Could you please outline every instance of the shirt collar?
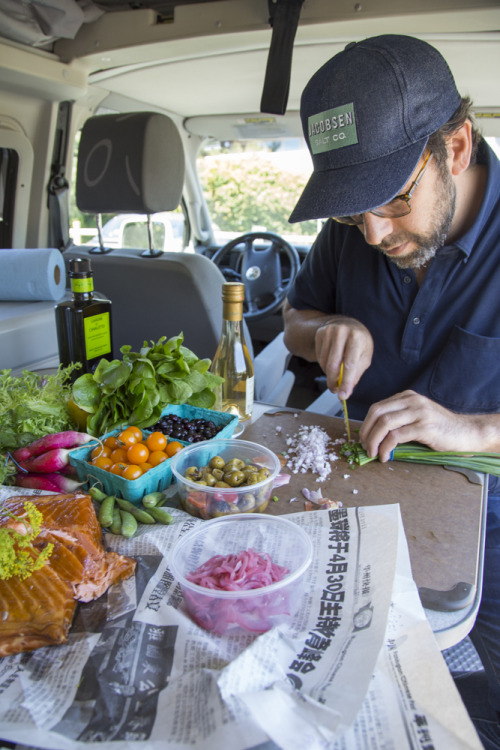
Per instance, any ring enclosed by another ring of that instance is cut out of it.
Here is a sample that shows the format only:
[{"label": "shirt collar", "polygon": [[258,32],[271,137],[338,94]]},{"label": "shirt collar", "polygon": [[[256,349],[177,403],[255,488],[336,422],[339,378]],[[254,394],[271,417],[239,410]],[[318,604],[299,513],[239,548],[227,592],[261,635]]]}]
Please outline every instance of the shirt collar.
[{"label": "shirt collar", "polygon": [[473,224],[467,232],[454,243],[454,247],[460,249],[465,255],[468,258],[493,210],[495,209],[500,191],[500,162],[496,155],[484,139],[480,142],[477,161],[481,164],[486,164],[488,172],[484,198],[477,216]]}]

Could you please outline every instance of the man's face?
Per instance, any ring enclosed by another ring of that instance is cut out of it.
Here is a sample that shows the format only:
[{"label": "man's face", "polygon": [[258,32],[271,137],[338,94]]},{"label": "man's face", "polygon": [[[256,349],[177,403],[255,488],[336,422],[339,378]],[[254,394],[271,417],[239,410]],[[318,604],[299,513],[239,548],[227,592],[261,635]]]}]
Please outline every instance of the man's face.
[{"label": "man's face", "polygon": [[426,265],[445,243],[455,211],[456,190],[447,163],[440,166],[434,165],[423,178],[411,201],[412,209],[410,214],[396,219],[387,219],[368,213],[364,215],[364,224],[358,225],[368,244],[379,250],[400,268],[418,268]]}]

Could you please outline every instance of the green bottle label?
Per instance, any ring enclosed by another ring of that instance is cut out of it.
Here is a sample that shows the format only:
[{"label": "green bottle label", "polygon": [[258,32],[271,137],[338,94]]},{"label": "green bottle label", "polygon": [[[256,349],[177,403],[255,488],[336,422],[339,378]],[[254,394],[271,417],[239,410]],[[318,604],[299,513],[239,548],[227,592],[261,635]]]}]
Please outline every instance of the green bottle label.
[{"label": "green bottle label", "polygon": [[71,278],[70,283],[71,291],[75,293],[88,293],[92,292],[94,288],[93,284],[93,280],[92,276],[87,278]]},{"label": "green bottle label", "polygon": [[86,353],[87,359],[90,360],[96,357],[101,357],[110,353],[111,349],[110,324],[110,315],[108,311],[97,315],[90,316],[84,319],[84,329]]}]

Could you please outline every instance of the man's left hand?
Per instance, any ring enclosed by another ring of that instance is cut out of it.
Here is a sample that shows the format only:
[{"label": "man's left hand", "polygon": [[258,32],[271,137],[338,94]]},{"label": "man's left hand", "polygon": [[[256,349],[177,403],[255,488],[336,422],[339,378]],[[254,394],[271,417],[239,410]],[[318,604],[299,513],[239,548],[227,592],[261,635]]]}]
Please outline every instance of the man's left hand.
[{"label": "man's left hand", "polygon": [[360,441],[370,457],[378,456],[381,462],[389,460],[391,451],[399,444],[414,441],[421,443],[437,451],[472,451],[489,450],[478,443],[477,421],[481,422],[481,416],[457,414],[446,409],[428,398],[413,391],[408,390],[372,405],[369,410],[360,430]]}]

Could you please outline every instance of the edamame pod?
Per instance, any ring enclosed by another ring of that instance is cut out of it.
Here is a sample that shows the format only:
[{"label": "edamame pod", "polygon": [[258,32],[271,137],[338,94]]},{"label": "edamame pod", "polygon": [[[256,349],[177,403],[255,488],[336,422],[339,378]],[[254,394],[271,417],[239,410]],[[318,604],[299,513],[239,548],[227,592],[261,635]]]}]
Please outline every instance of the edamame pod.
[{"label": "edamame pod", "polygon": [[121,534],[121,528],[122,524],[120,512],[120,509],[115,505],[113,509],[113,519],[111,525],[109,529],[111,533],[119,535]]},{"label": "edamame pod", "polygon": [[136,507],[134,511],[130,511],[133,516],[140,522],[144,524],[154,524],[155,520],[149,511],[150,509],[147,511]]},{"label": "edamame pod", "polygon": [[133,536],[137,530],[137,526],[138,526],[136,518],[130,513],[128,511],[120,510],[121,522],[121,533],[124,537],[129,538]]},{"label": "edamame pod", "polygon": [[117,497],[116,500],[117,503],[120,508],[121,509],[126,511],[131,512],[136,509],[137,506],[136,506],[132,503],[120,497]]},{"label": "edamame pod", "polygon": [[162,524],[169,524],[173,522],[173,518],[168,511],[167,508],[161,507],[152,507],[154,508],[149,508],[148,512],[153,516],[154,520]]},{"label": "edamame pod", "polygon": [[96,486],[94,486],[90,488],[89,493],[92,499],[98,502],[102,502],[107,496],[106,493],[101,490]]},{"label": "edamame pod", "polygon": [[163,492],[158,491],[149,493],[143,497],[142,502],[143,506],[149,509],[153,508],[159,505],[164,498]]},{"label": "edamame pod", "polygon": [[99,511],[99,521],[102,527],[106,528],[110,527],[113,521],[113,511],[115,504],[115,496],[110,495],[105,497],[101,504]]},{"label": "edamame pod", "polygon": [[155,519],[145,510],[139,508],[132,503],[121,498],[117,498],[116,500],[121,510],[128,512],[133,515],[136,519],[138,521],[145,524],[155,524]]}]

